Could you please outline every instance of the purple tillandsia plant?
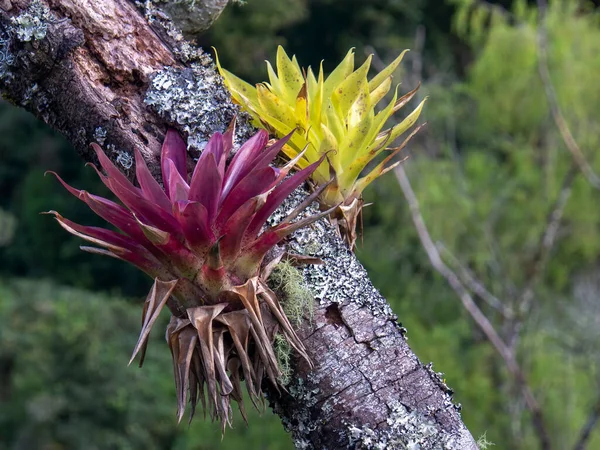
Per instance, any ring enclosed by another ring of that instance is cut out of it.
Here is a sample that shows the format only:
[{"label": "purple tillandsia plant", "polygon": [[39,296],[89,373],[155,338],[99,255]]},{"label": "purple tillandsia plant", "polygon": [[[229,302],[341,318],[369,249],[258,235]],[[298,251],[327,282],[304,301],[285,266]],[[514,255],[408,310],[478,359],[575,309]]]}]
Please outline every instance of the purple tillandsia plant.
[{"label": "purple tillandsia plant", "polygon": [[[265,283],[270,270],[282,255],[266,257],[277,244],[294,231],[328,215],[328,211],[292,222],[320,193],[321,189],[313,193],[278,225],[265,228],[266,221],[285,198],[311,175],[322,160],[288,176],[296,159],[281,168],[269,166],[291,135],[268,146],[268,133],[260,131],[241,146],[229,163],[228,158],[233,146],[234,124],[224,134],[214,133],[190,175],[187,170],[186,144],[175,130],[168,130],[161,152],[161,167],[164,190],[152,176],[140,152],[135,150],[137,187],[132,184],[113,164],[98,145],[92,144],[105,174],[96,169],[102,181],[116,195],[123,205],[70,186],[54,173],[67,190],[84,202],[98,215],[121,231],[78,225],[54,211],[49,211],[67,231],[92,243],[96,247],[81,247],[85,251],[111,256],[133,264],[155,279],[144,305],[142,329],[130,363],[139,352],[142,365],[150,331],[163,307],[167,305],[172,315],[165,335],[172,353],[178,402],[178,420],[183,417],[188,398],[191,404],[190,421],[199,399],[213,420],[220,420],[223,431],[231,416],[230,399],[237,401],[244,417],[241,387],[242,379],[254,404],[262,401],[261,382],[265,374],[276,387],[280,372],[272,346],[275,334],[280,332],[295,350],[310,363],[304,347],[287,319],[275,294]],[[207,385],[208,403],[204,396]]]}]

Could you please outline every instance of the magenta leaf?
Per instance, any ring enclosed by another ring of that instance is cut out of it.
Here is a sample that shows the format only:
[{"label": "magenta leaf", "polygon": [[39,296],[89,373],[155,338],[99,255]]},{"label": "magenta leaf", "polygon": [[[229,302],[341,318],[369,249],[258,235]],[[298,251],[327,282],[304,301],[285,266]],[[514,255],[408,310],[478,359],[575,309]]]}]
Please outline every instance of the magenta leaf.
[{"label": "magenta leaf", "polygon": [[272,145],[266,149],[260,157],[256,159],[252,166],[254,166],[252,170],[256,170],[256,168],[260,168],[268,166],[275,158],[279,153],[283,147],[291,138],[294,132],[293,130],[292,132],[277,141]]},{"label": "magenta leaf", "polygon": [[200,202],[207,210],[209,223],[212,223],[215,218],[221,194],[222,178],[218,170],[217,162],[213,153],[209,153],[203,160],[203,164],[198,163],[193,175],[190,189],[189,200]]},{"label": "magenta leaf", "polygon": [[223,227],[221,234],[220,246],[222,258],[226,261],[232,261],[238,256],[246,230],[252,219],[258,203],[257,197],[255,197],[241,206],[227,221]]},{"label": "magenta leaf", "polygon": [[95,151],[100,163],[102,167],[105,171],[109,178],[116,180],[124,189],[127,189],[139,195],[142,191],[140,189],[135,187],[125,176],[112,162],[106,155],[100,146],[92,142],[91,146]]},{"label": "magenta leaf", "polygon": [[176,168],[172,160],[168,160],[169,173],[168,180],[169,193],[170,201],[173,203],[180,201],[187,201],[189,196],[190,187],[185,180],[176,169]]},{"label": "magenta leaf", "polygon": [[220,230],[225,223],[237,209],[252,198],[265,193],[272,188],[278,177],[280,170],[272,167],[267,167],[257,171],[251,175],[246,177],[238,184],[234,188],[223,202],[220,209],[216,224],[217,230]]},{"label": "magenta leaf", "polygon": [[295,189],[307,179],[317,168],[323,162],[323,157],[320,160],[301,170],[285,180],[272,191],[267,198],[265,203],[257,213],[248,228],[248,238],[252,239],[257,236],[261,228],[269,217]]},{"label": "magenta leaf", "polygon": [[177,131],[173,129],[169,129],[167,133],[161,149],[161,167],[163,179],[163,182],[167,196],[169,196],[168,184],[169,174],[169,167],[168,160],[172,161],[177,171],[184,180],[188,181],[186,159],[187,152],[187,148],[186,144]]},{"label": "magenta leaf", "polygon": [[242,145],[232,160],[226,172],[223,190],[223,197],[226,197],[234,186],[254,168],[252,163],[261,150],[263,149],[268,141],[268,135],[265,130],[261,130]]},{"label": "magenta leaf", "polygon": [[176,236],[182,236],[181,228],[173,216],[148,200],[122,187],[119,183],[112,179],[108,179],[108,183],[111,190],[136,216],[145,222],[161,230],[172,234]]},{"label": "magenta leaf", "polygon": [[171,204],[165,192],[151,174],[144,159],[138,149],[134,149],[136,165],[136,177],[145,198],[157,204],[166,211],[171,211]]},{"label": "magenta leaf", "polygon": [[215,241],[215,236],[211,229],[206,208],[201,204],[197,202],[188,201],[186,202],[177,202],[174,206],[174,213],[182,228],[186,240],[189,244],[190,248],[195,251],[201,253],[205,252]]}]

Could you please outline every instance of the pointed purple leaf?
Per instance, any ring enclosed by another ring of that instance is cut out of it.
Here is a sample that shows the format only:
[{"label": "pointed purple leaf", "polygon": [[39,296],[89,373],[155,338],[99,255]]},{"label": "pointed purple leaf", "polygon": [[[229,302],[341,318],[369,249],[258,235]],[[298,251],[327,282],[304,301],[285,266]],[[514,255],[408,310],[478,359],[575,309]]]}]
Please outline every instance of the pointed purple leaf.
[{"label": "pointed purple leaf", "polygon": [[209,223],[213,223],[217,210],[221,194],[222,178],[219,173],[214,153],[207,153],[206,157],[202,158],[198,162],[193,174],[190,189],[189,200],[199,202],[207,209]]},{"label": "pointed purple leaf", "polygon": [[169,167],[168,160],[173,161],[175,168],[184,180],[188,181],[186,160],[187,152],[187,148],[186,144],[177,131],[173,129],[168,129],[161,150],[161,167],[163,179],[163,182],[167,196],[169,196],[168,184],[169,174]]},{"label": "pointed purple leaf", "polygon": [[271,192],[267,198],[265,203],[257,213],[248,229],[248,237],[252,239],[257,236],[265,222],[269,217],[293,191],[305,181],[319,166],[323,162],[323,157],[316,162],[297,172],[290,177],[286,179]]},{"label": "pointed purple leaf", "polygon": [[48,171],[57,178],[62,185],[73,195],[85,203],[99,216],[128,235],[135,239],[137,242],[149,244],[141,231],[131,212],[122,206],[110,200],[91,194],[86,191],[76,189],[67,184],[56,172]]},{"label": "pointed purple leaf", "polygon": [[285,144],[289,141],[295,130],[290,133],[277,141],[272,145],[264,150],[264,152],[257,158],[253,164],[253,171],[259,168],[265,167],[269,165],[280,152]]},{"label": "pointed purple leaf", "polygon": [[192,180],[195,178],[197,171],[202,170],[203,165],[205,165],[211,155],[214,159],[219,173],[222,179],[224,174],[226,154],[225,156],[223,137],[220,132],[216,132],[209,140],[204,149],[197,163],[192,176]]},{"label": "pointed purple leaf", "polygon": [[264,130],[259,130],[259,132],[252,137],[241,146],[228,167],[225,177],[223,191],[223,197],[227,196],[234,186],[254,168],[253,163],[257,156],[264,148],[268,141],[268,133]]},{"label": "pointed purple leaf", "polygon": [[105,171],[109,178],[116,180],[120,184],[125,188],[137,194],[141,194],[141,190],[133,185],[125,176],[112,162],[107,156],[99,145],[92,143],[91,146],[95,151],[100,163],[102,167]]},{"label": "pointed purple leaf", "polygon": [[154,227],[178,237],[182,237],[182,230],[178,223],[172,215],[153,203],[125,188],[114,179],[108,179],[109,188],[136,216]]},{"label": "pointed purple leaf", "polygon": [[138,149],[134,149],[136,165],[136,177],[142,191],[144,197],[157,204],[166,211],[171,211],[171,204],[163,189],[151,174],[142,155]]},{"label": "pointed purple leaf", "polygon": [[207,210],[203,205],[197,202],[189,202],[177,202],[174,206],[174,213],[182,228],[186,240],[191,248],[198,253],[206,251],[216,240],[209,223]]},{"label": "pointed purple leaf", "polygon": [[266,167],[246,177],[238,184],[234,188],[223,202],[216,222],[216,229],[221,230],[223,226],[227,221],[237,210],[242,205],[254,197],[267,192],[275,183],[279,174],[279,169],[271,167]]},{"label": "pointed purple leaf", "polygon": [[80,198],[99,216],[126,234],[145,247],[151,249],[152,245],[143,234],[131,212],[122,206],[104,198],[90,194],[84,190]]},{"label": "pointed purple leaf", "polygon": [[236,128],[236,117],[234,117],[230,123],[227,129],[223,135],[223,151],[226,159],[229,154],[233,148]]},{"label": "pointed purple leaf", "polygon": [[239,254],[242,242],[245,235],[245,232],[253,217],[259,200],[255,197],[250,200],[240,207],[228,220],[223,227],[221,234],[223,236],[220,242],[221,255],[224,261],[233,261]]},{"label": "pointed purple leaf", "polygon": [[131,263],[140,268],[147,273],[153,272],[164,271],[160,262],[145,249],[131,240],[110,230],[94,227],[83,226],[75,223],[63,217],[55,211],[48,212],[54,214],[55,218],[63,228],[72,234],[77,236],[92,243],[106,248],[110,255]]},{"label": "pointed purple leaf", "polygon": [[139,226],[156,248],[160,250],[163,255],[159,258],[167,267],[177,269],[177,276],[192,277],[197,272],[199,264],[197,256],[178,238],[167,232],[162,231],[147,224],[141,221],[138,221]]},{"label": "pointed purple leaf", "polygon": [[244,246],[242,252],[249,254],[256,264],[259,264],[266,253],[274,246],[293,232],[327,216],[337,209],[339,205],[335,205],[334,207],[297,221],[293,223],[283,223],[275,227],[269,229],[248,245]]},{"label": "pointed purple leaf", "polygon": [[162,264],[148,260],[135,253],[128,250],[125,250],[117,255],[109,250],[101,248],[86,246],[80,246],[81,250],[94,254],[109,256],[129,263],[135,266],[153,278],[169,279],[174,277]]},{"label": "pointed purple leaf", "polygon": [[[63,224],[81,234],[89,236],[97,241],[93,241],[97,245],[102,245],[112,249],[111,246],[129,250],[133,252],[139,252],[141,257],[142,256],[149,259],[153,257],[146,249],[129,237],[113,231],[99,227],[80,225],[65,218],[55,211],[49,211],[62,226]],[[106,245],[102,244],[103,241]]]},{"label": "pointed purple leaf", "polygon": [[180,201],[187,201],[189,196],[190,187],[185,180],[180,174],[177,170],[173,161],[171,160],[167,160],[168,170],[169,175],[168,176],[169,196],[172,203]]}]

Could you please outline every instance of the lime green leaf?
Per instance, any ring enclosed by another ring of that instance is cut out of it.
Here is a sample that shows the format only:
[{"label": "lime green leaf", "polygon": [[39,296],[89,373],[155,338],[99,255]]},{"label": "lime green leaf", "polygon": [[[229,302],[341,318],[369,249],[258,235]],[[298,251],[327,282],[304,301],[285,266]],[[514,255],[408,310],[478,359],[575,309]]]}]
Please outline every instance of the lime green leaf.
[{"label": "lime green leaf", "polygon": [[298,94],[296,99],[295,110],[295,116],[297,125],[303,130],[307,130],[308,126],[309,116],[307,96],[307,88],[306,83],[304,83]]},{"label": "lime green leaf", "polygon": [[315,79],[314,74],[309,67],[307,82],[308,88],[308,104],[310,119],[310,124],[313,129],[319,130],[322,119],[323,101],[323,93],[324,85],[322,67],[320,71],[318,81]]},{"label": "lime green leaf", "polygon": [[[333,91],[337,86],[353,72],[354,68],[354,49],[350,49],[346,55],[344,59],[330,74],[325,81],[324,86],[324,98],[329,99]],[[321,66],[321,70],[320,75],[322,75],[322,63]]]},{"label": "lime green leaf", "polygon": [[267,115],[278,120],[279,121],[290,127],[290,132],[296,125],[295,111],[279,97],[272,93],[266,86],[259,84],[257,87],[257,96],[258,102],[263,112]]},{"label": "lime green leaf", "polygon": [[389,91],[391,87],[392,77],[390,76],[383,81],[378,87],[370,92],[370,102],[373,107],[378,104],[380,100],[384,98]]},{"label": "lime green leaf", "polygon": [[267,71],[272,92],[278,96],[284,97],[284,93],[281,87],[281,83],[269,61],[266,61],[267,67]]},{"label": "lime green leaf", "polygon": [[409,50],[405,50],[390,64],[373,78],[369,83],[369,90],[372,92],[380,86],[388,77],[392,76],[393,72],[397,69],[405,54]]},{"label": "lime green leaf", "polygon": [[284,97],[284,100],[290,105],[295,104],[296,97],[304,82],[302,74],[297,63],[295,65],[289,58],[283,47],[279,46],[277,52],[276,62],[281,91]]},{"label": "lime green leaf", "polygon": [[391,153],[380,163],[364,177],[363,177],[356,182],[354,190],[355,195],[360,196],[365,188],[373,181],[380,176],[395,168],[395,167],[402,162],[401,160],[386,167],[390,160],[398,154],[407,144],[412,138],[425,124],[423,124],[413,130],[409,136],[405,139],[401,145],[393,149]]},{"label": "lime green leaf", "polygon": [[390,136],[388,142],[392,142],[398,137],[411,127],[417,121],[419,117],[423,107],[427,99],[426,97],[412,113],[408,116],[399,124],[392,127]]},{"label": "lime green leaf", "polygon": [[360,94],[366,89],[368,89],[367,74],[370,67],[371,60],[371,56],[369,56],[363,65],[343,80],[333,91],[331,97],[332,105],[345,121],[351,107],[357,100]]},{"label": "lime green leaf", "polygon": [[230,72],[221,67],[219,61],[218,56],[216,56],[216,64],[221,76],[223,77],[225,84],[231,93],[233,98],[242,105],[254,108],[258,105],[256,90],[253,86],[239,78]]}]

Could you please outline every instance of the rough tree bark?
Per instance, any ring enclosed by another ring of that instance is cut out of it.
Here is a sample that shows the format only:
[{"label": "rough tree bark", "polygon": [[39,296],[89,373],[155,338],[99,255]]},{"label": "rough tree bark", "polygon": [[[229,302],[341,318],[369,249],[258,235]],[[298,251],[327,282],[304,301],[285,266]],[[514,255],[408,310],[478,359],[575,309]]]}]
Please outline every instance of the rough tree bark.
[{"label": "rough tree bark", "polygon": [[[138,146],[153,171],[157,174],[160,144],[168,125],[176,127],[189,138],[191,156],[197,156],[208,136],[216,131],[223,131],[234,115],[238,113],[240,139],[252,131],[245,118],[230,101],[209,56],[189,45],[160,8],[162,1],[90,0],[0,0],[0,87],[3,97],[24,108],[65,135],[86,160],[94,160],[88,149],[89,142],[99,142],[128,175],[132,177],[132,149]],[[297,448],[334,449],[351,448],[396,449],[477,449],[476,444],[461,420],[459,408],[452,403],[450,390],[430,367],[422,364],[408,346],[401,326],[387,303],[372,285],[364,269],[325,221],[296,234],[289,244],[294,251],[322,258],[326,264],[304,268],[306,282],[316,296],[313,322],[306,320],[299,331],[316,367],[312,370],[300,361],[296,362],[294,379],[282,396],[269,395],[271,404],[293,436]],[[198,2],[194,13],[206,24],[211,23],[225,5],[225,1]],[[302,199],[300,192],[283,209]]]}]

